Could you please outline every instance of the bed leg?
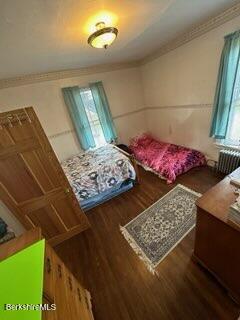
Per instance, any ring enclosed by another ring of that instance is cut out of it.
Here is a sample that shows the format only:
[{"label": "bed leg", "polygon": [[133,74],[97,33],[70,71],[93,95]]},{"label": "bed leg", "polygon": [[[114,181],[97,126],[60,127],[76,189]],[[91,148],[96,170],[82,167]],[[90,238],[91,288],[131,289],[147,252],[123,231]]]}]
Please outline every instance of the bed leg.
[{"label": "bed leg", "polygon": [[139,170],[138,165],[134,157],[135,156],[131,156],[131,161],[135,170],[136,174],[136,178],[135,182],[136,184],[140,184],[139,174]]}]

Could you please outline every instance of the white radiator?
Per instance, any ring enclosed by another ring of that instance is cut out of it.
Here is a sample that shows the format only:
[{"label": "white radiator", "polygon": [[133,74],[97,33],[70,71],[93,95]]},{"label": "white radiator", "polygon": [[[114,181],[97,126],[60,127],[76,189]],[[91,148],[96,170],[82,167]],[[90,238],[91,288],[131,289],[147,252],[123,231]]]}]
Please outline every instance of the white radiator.
[{"label": "white radiator", "polygon": [[223,173],[228,174],[232,172],[239,167],[240,167],[240,152],[238,151],[223,149],[224,150],[220,150],[218,162],[217,166],[217,170]]}]

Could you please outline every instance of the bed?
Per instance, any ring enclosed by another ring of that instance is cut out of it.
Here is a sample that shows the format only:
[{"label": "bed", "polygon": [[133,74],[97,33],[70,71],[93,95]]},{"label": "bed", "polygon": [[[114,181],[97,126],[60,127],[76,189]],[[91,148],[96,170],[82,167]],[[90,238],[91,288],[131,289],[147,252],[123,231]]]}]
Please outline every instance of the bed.
[{"label": "bed", "polygon": [[136,167],[136,163],[132,156],[110,144],[105,145],[105,146],[78,154],[68,159],[61,163],[63,169],[81,206],[84,210],[88,210],[99,204],[104,202],[132,188],[137,179]]},{"label": "bed", "polygon": [[195,167],[206,165],[206,159],[204,155],[200,152],[196,150],[173,144],[163,142],[155,139],[149,134],[143,134],[139,136],[132,139],[129,147],[139,164],[147,170],[149,170],[159,175],[163,179],[167,180],[167,183],[171,183],[175,181],[177,176],[186,172]]}]

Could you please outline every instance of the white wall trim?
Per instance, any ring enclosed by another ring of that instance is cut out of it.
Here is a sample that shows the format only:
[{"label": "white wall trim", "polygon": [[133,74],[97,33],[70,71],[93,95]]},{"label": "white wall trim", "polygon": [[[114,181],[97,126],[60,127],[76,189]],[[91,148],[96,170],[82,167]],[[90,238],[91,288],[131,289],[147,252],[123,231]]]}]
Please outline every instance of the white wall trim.
[{"label": "white wall trim", "polygon": [[212,104],[192,104],[187,105],[179,105],[163,106],[150,106],[145,109],[147,110],[156,110],[173,109],[199,109],[208,108],[212,108]]},{"label": "white wall trim", "polygon": [[74,133],[74,129],[69,129],[71,130],[66,130],[55,134],[49,135],[48,136],[49,139],[52,139],[60,137],[60,136],[69,134]]},{"label": "white wall trim", "polygon": [[146,107],[145,107],[132,111],[119,115],[115,116],[113,116],[113,119],[117,119],[127,116],[135,114],[146,110]]},{"label": "white wall trim", "polygon": [[156,51],[152,54],[148,56],[141,60],[141,65],[143,65],[154,60],[167,53],[202,35],[223,24],[235,18],[240,15],[240,2],[217,15],[198,25],[190,29],[186,32],[172,40],[167,42]]},{"label": "white wall trim", "polygon": [[109,72],[122,69],[134,68],[139,66],[139,62],[135,61],[130,62],[122,63],[109,64],[94,66],[76,69],[65,70],[45,73],[28,75],[21,76],[12,78],[0,79],[0,89],[25,85],[41,82],[55,80],[61,80],[61,79],[77,77],[87,75],[100,73]]},{"label": "white wall trim", "polygon": [[[120,115],[114,116],[113,115],[113,119],[117,119],[128,116],[132,115],[145,111],[146,109],[144,106],[143,108],[128,112]],[[75,131],[72,127],[72,129],[67,130],[54,134],[48,136],[49,139],[53,139],[58,137],[64,135],[70,134],[75,132]]]},{"label": "white wall trim", "polygon": [[[156,110],[175,109],[195,109],[212,108],[212,104],[194,104],[192,105],[182,105],[162,106],[157,106],[143,107],[139,109],[125,113],[121,114],[122,115],[113,116],[113,120],[136,114],[142,112],[150,110]],[[72,128],[68,130],[67,130],[54,134],[48,136],[49,139],[53,139],[63,135],[74,133],[75,130]]]}]

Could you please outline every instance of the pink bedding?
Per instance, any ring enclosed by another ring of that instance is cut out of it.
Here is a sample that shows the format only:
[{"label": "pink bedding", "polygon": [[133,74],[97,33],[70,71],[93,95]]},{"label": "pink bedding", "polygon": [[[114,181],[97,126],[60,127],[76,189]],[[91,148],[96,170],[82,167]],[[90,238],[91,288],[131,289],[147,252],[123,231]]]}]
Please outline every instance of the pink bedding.
[{"label": "pink bedding", "polygon": [[206,158],[201,152],[181,146],[176,145],[155,140],[151,135],[147,134],[143,134],[143,135],[136,137],[131,140],[130,147],[131,150],[135,156],[136,159],[143,165],[151,169],[160,175],[167,180],[167,183],[171,183],[175,181],[176,177],[181,174],[186,172],[192,168],[199,166],[206,165]]}]

